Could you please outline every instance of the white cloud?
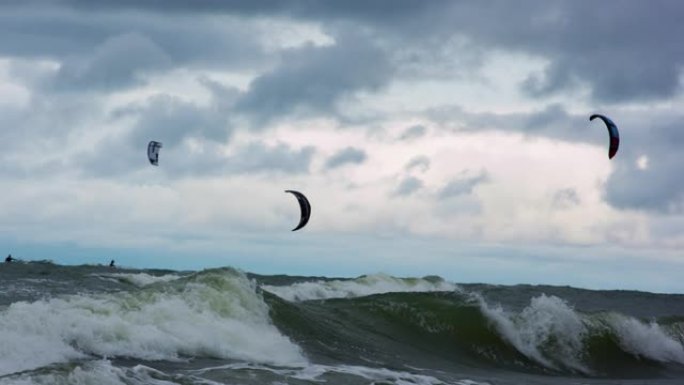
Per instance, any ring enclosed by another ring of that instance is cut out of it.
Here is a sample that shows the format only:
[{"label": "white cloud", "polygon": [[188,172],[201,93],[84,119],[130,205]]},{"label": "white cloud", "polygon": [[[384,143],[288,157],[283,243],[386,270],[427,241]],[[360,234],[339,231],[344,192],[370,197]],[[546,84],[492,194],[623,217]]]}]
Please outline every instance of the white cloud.
[{"label": "white cloud", "polygon": [[[583,44],[583,37],[554,25],[555,18],[578,11],[572,4],[567,7],[553,7],[531,16],[540,35],[531,39],[513,23],[484,23],[498,30],[483,30],[476,20],[459,23],[430,18],[410,7],[381,20],[349,10],[344,15],[330,14],[327,7],[289,12],[266,9],[253,13],[223,5],[214,13],[168,13],[153,7],[142,13],[112,12],[95,24],[88,8],[45,9],[39,18],[22,18],[26,25],[4,18],[0,48],[0,137],[6,149],[0,156],[0,226],[11,238],[25,242],[66,242],[84,247],[162,247],[190,250],[261,250],[270,242],[293,246],[287,234],[299,215],[297,204],[283,190],[291,188],[305,192],[314,208],[309,226],[296,236],[320,242],[307,258],[324,249],[325,240],[358,236],[438,240],[444,244],[476,243],[526,249],[579,246],[613,255],[638,250],[682,256],[682,184],[671,175],[682,164],[679,155],[682,94],[670,84],[659,83],[673,74],[644,69],[652,76],[633,80],[635,64],[613,61],[610,79],[599,76],[607,71]],[[615,159],[607,160],[605,128],[588,123],[588,111],[606,111],[619,124],[623,141]],[[150,138],[165,141],[160,168],[151,168],[145,161],[144,145]],[[378,266],[405,257],[355,249]],[[682,58],[667,44],[657,58],[669,68]],[[633,47],[622,37],[615,48],[629,57],[650,47]],[[455,3],[443,9],[443,17],[464,17]],[[433,272],[450,262],[447,256],[433,257]],[[5,15],[30,15],[30,9],[18,7]],[[325,263],[344,265],[348,257],[338,255]],[[550,259],[575,258],[569,252]],[[633,16],[620,14],[616,20],[623,22]],[[20,34],[31,27],[35,37]],[[20,36],[22,44],[8,44]]]},{"label": "white cloud", "polygon": [[640,170],[644,170],[648,169],[649,163],[649,159],[647,155],[641,155],[636,161],[636,167]]}]

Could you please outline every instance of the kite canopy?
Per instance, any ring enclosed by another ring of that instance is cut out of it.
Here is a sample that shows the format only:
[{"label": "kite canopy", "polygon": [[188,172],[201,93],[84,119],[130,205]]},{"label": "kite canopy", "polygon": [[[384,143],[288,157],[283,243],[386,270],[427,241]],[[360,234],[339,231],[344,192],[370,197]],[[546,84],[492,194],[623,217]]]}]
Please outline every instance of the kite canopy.
[{"label": "kite canopy", "polygon": [[301,216],[299,224],[291,231],[296,231],[304,227],[308,222],[310,217],[311,211],[311,207],[309,202],[307,198],[301,193],[297,191],[291,190],[285,190],[286,193],[290,193],[294,195],[297,199],[300,206],[301,212]]},{"label": "kite canopy", "polygon": [[159,156],[159,151],[162,147],[162,143],[155,141],[150,141],[148,145],[147,152],[148,158],[151,164],[155,166],[158,166]]},{"label": "kite canopy", "polygon": [[600,118],[604,122],[607,127],[609,134],[610,140],[609,155],[609,159],[612,159],[618,151],[619,143],[620,142],[618,129],[614,122],[606,116],[599,114],[594,114],[590,116],[590,122],[596,118]]}]

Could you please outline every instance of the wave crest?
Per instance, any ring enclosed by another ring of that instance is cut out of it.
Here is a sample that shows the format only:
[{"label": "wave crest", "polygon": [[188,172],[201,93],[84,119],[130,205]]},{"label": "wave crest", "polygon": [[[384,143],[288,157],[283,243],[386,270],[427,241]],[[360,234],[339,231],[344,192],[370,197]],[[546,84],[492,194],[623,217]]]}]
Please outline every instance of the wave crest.
[{"label": "wave crest", "polygon": [[354,279],[344,280],[301,282],[286,286],[279,286],[263,285],[262,288],[282,298],[292,302],[338,298],[352,298],[392,292],[418,292],[451,291],[459,290],[457,285],[447,282],[438,277],[410,278],[398,278],[383,274],[374,274],[372,275],[365,275]]},{"label": "wave crest", "polygon": [[241,273],[231,269],[218,269],[205,271],[172,281],[161,283],[130,292],[95,295],[76,295],[28,303],[22,302],[14,303],[0,313],[0,375],[91,355],[127,357],[149,360],[176,360],[183,356],[230,358],[277,364],[288,364],[306,362],[300,348],[280,333],[270,320],[268,307],[256,290],[255,285]]}]

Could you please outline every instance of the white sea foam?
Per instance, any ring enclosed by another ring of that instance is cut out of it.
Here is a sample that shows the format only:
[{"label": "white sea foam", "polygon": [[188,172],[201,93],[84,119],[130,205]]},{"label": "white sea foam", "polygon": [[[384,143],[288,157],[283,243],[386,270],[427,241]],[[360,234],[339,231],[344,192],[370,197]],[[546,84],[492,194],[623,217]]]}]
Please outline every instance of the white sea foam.
[{"label": "white sea foam", "polygon": [[306,381],[319,382],[328,382],[324,377],[329,374],[346,375],[350,377],[356,377],[368,380],[370,384],[418,385],[491,385],[486,382],[479,382],[469,379],[464,379],[453,382],[445,382],[433,376],[402,371],[392,370],[384,368],[374,368],[362,366],[346,365],[317,365],[317,364],[294,368],[282,368],[250,363],[236,363],[202,369],[193,372],[200,374],[217,370],[244,370],[267,371],[284,377]]},{"label": "white sea foam", "polygon": [[110,274],[102,274],[97,276],[104,278],[113,278],[114,280],[127,282],[134,285],[138,287],[142,287],[150,285],[155,283],[162,282],[167,282],[181,278],[181,276],[170,274],[160,276],[156,276],[145,273],[114,273]]},{"label": "white sea foam", "polygon": [[459,290],[457,285],[438,279],[412,278],[398,278],[382,274],[375,274],[360,277],[355,279],[343,280],[301,282],[286,286],[277,286],[263,285],[262,288],[289,301],[299,301],[337,298],[351,298],[391,292],[416,292],[449,291]]},{"label": "white sea foam", "polygon": [[[370,381],[371,384],[383,383],[387,383],[399,385],[448,385],[448,384],[432,376],[412,373],[404,371],[397,371],[384,368],[373,368],[361,366],[343,365],[336,366],[316,365],[312,365],[291,376],[294,378],[305,380],[320,381],[320,377],[330,373],[343,374],[363,378]],[[449,384],[456,385],[489,385],[485,383],[479,383],[468,379],[464,379]]]},{"label": "white sea foam", "polygon": [[46,373],[24,373],[5,377],[0,380],[0,385],[175,385],[175,382],[158,378],[165,376],[154,369],[139,365],[133,368],[119,368],[114,366],[107,360],[97,360],[83,363],[72,368],[54,368]]},{"label": "white sea foam", "polygon": [[179,280],[134,291],[100,295],[77,295],[28,303],[16,302],[0,312],[0,375],[44,366],[53,363],[65,362],[88,355],[130,357],[149,360],[174,360],[184,356],[229,358],[276,364],[305,363],[300,348],[280,333],[270,321],[267,305],[244,275],[230,270],[221,270],[200,273]]}]

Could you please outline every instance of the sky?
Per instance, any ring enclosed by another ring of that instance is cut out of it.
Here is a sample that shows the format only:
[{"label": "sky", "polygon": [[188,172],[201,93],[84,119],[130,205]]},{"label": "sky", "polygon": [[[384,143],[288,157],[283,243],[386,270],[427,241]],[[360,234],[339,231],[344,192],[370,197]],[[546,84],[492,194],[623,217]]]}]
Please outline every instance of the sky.
[{"label": "sky", "polygon": [[[381,272],[403,276],[439,275],[455,282],[550,284],[684,293],[684,225],[683,130],[684,3],[677,0],[539,0],[443,1],[401,0],[293,1],[145,0],[10,0],[0,4],[0,246],[21,259],[49,259],[63,264],[106,263],[115,258],[121,266],[190,269],[230,266],[257,273],[347,276]],[[616,157],[608,159],[608,135],[604,123],[587,119],[594,113],[606,114],[620,127],[621,145]],[[286,189],[302,191],[312,203],[312,217],[306,228],[291,233],[300,218],[297,201]],[[145,159],[148,141],[163,142],[158,168]]]}]

